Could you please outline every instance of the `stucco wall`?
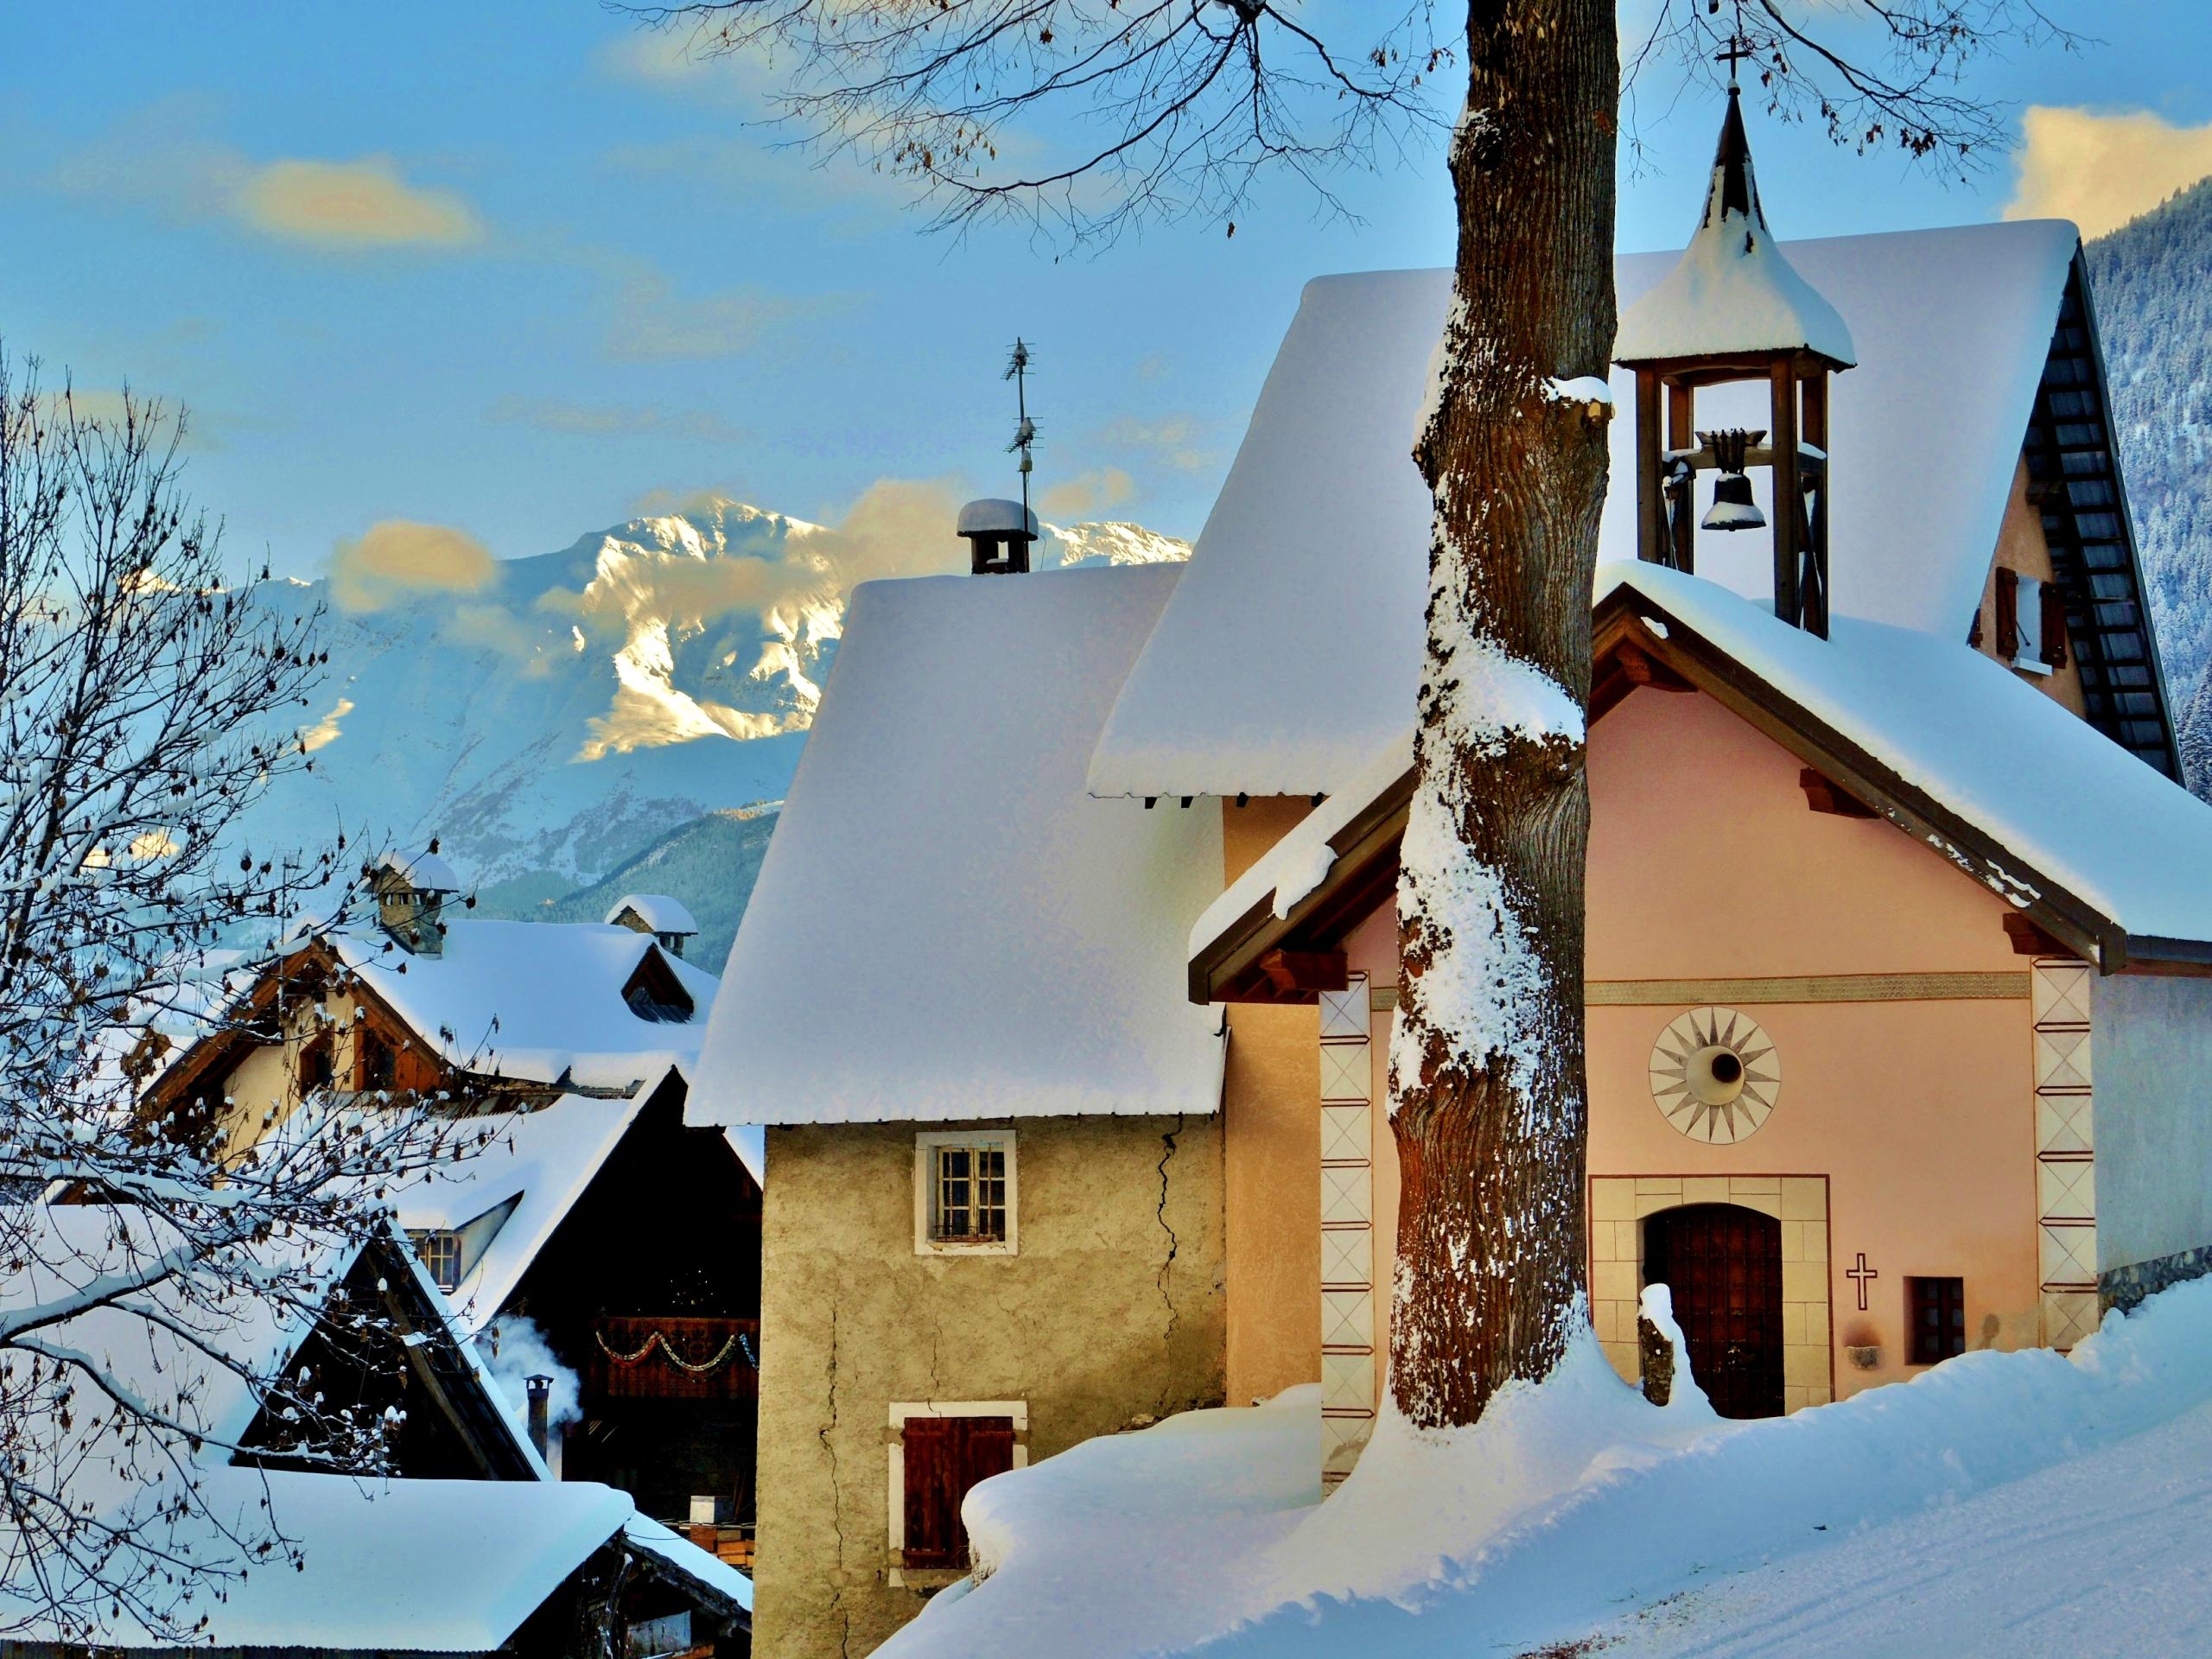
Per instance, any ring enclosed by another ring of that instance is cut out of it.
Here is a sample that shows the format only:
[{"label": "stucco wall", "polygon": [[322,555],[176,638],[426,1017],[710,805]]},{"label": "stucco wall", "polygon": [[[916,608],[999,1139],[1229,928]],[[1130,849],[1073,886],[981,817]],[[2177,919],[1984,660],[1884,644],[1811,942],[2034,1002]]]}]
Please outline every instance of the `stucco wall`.
[{"label": "stucco wall", "polygon": [[2091,981],[2091,1050],[2094,1069],[2098,1234],[2097,1266],[2101,1274],[2212,1246],[2212,979],[2120,975]]},{"label": "stucco wall", "polygon": [[889,1585],[889,1408],[892,1402],[1004,1400],[1027,1403],[1027,1459],[1033,1463],[1084,1439],[1223,1399],[1224,1273],[1220,1119],[1099,1118],[1023,1120],[1015,1128],[1018,1255],[917,1256],[912,1160],[917,1132],[977,1125],[903,1124],[770,1129],[765,1217],[756,1652],[770,1659],[867,1654],[921,1607],[922,1589]]},{"label": "stucco wall", "polygon": [[[1312,1006],[1242,1004],[1229,1008],[1230,1035],[1224,1083],[1224,1197],[1229,1315],[1225,1336],[1226,1396],[1239,1405],[1319,1377],[1320,1197],[1318,1175],[1286,1183],[1276,1177],[1282,1169],[1319,1171],[1318,1011]],[[1311,810],[1305,798],[1260,798],[1242,807],[1222,802],[1225,887]]]}]

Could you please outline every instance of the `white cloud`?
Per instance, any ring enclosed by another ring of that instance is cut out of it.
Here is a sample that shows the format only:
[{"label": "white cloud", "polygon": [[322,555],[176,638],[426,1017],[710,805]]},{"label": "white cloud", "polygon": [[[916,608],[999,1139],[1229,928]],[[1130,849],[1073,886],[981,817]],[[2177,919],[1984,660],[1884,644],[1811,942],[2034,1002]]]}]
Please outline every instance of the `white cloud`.
[{"label": "white cloud", "polygon": [[1219,452],[1202,442],[1199,418],[1185,413],[1173,413],[1149,417],[1121,416],[1092,434],[1093,442],[1107,447],[1142,453],[1178,471],[1202,473],[1218,464]]},{"label": "white cloud", "polygon": [[483,230],[474,213],[461,197],[450,191],[409,185],[387,157],[370,156],[353,162],[285,160],[263,165],[248,175],[233,196],[233,211],[248,226],[276,238],[334,248],[364,248],[405,245],[456,246],[480,240]]},{"label": "white cloud", "polygon": [[2101,112],[2082,108],[2034,106],[2024,111],[2018,177],[2013,196],[2002,211],[2005,219],[2058,218],[2075,221],[2085,238],[2104,234],[2155,207],[2176,191],[2212,174],[2212,124],[2180,128],[2148,111]]},{"label": "white cloud", "polygon": [[1119,467],[1098,467],[1052,485],[1039,496],[1037,505],[1041,512],[1055,518],[1086,519],[1110,511],[1131,499],[1136,490],[1130,474]]},{"label": "white cloud", "polygon": [[490,582],[496,573],[496,563],[483,544],[462,531],[444,526],[391,518],[376,523],[358,539],[339,543],[328,564],[332,596],[340,608],[351,612],[373,612],[416,592],[472,593]]},{"label": "white cloud", "polygon": [[356,251],[409,246],[454,248],[481,240],[484,230],[475,211],[457,193],[408,181],[390,156],[372,155],[346,160],[284,157],[257,161],[207,135],[209,111],[193,100],[168,99],[121,120],[105,136],[56,168],[52,182],[67,193],[145,206],[180,220],[227,222],[260,235],[329,251]]},{"label": "white cloud", "polygon": [[698,296],[680,295],[670,279],[657,272],[639,271],[624,283],[616,296],[604,346],[609,356],[622,361],[696,360],[734,355],[749,348],[769,327],[805,310],[804,303],[752,288],[735,288]]}]

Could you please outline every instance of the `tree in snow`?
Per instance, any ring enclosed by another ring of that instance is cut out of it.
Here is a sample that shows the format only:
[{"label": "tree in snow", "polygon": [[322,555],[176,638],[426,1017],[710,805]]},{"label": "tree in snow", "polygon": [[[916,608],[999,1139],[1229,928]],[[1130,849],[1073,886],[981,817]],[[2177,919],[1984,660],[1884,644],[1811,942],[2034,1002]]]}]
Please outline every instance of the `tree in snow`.
[{"label": "tree in snow", "polygon": [[[1585,1313],[1583,944],[1590,603],[1607,467],[1606,408],[1577,384],[1606,376],[1615,330],[1611,250],[1623,86],[1614,0],[1470,0],[1464,14],[1420,0],[1383,11],[1267,0],[714,0],[644,10],[647,22],[685,30],[688,51],[758,58],[786,76],[779,111],[823,148],[911,181],[948,228],[1011,218],[1047,240],[1105,240],[1147,219],[1212,219],[1233,232],[1263,174],[1288,170],[1333,210],[1332,171],[1404,156],[1440,137],[1458,202],[1454,296],[1414,454],[1436,502],[1414,802],[1399,897],[1402,970],[1390,1099],[1402,1179],[1391,1342],[1391,1392],[1402,1414],[1424,1427],[1471,1423],[1499,1386],[1548,1374]],[[1664,60],[1721,80],[1713,54],[1730,47],[1772,114],[1820,121],[1837,143],[1967,167],[2001,135],[1994,116],[1960,92],[1964,67],[1993,40],[2062,38],[2031,0],[1659,0],[1633,64]],[[1431,102],[1464,68],[1464,97],[1450,118]]]},{"label": "tree in snow", "polygon": [[372,1470],[385,1458],[393,1423],[325,1399],[313,1380],[284,1380],[266,1332],[329,1322],[330,1265],[379,1224],[391,1181],[453,1146],[454,1129],[396,1114],[335,1116],[244,1145],[219,1101],[203,1112],[150,1121],[139,1113],[138,1084],[160,1062],[170,1033],[282,1019],[283,1009],[233,1005],[219,969],[249,974],[266,959],[303,890],[331,880],[339,849],[302,862],[257,855],[231,835],[241,810],[308,757],[290,728],[319,671],[315,617],[226,582],[215,532],[179,488],[180,419],[126,393],[114,416],[90,415],[67,388],[42,391],[35,368],[0,359],[0,1633],[31,1617],[71,1640],[133,1618],[159,1636],[192,1636],[191,1592],[290,1549],[270,1515],[212,1514],[199,1500],[199,1461],[228,1457],[209,1402],[213,1376],[284,1424],[290,1462]]}]

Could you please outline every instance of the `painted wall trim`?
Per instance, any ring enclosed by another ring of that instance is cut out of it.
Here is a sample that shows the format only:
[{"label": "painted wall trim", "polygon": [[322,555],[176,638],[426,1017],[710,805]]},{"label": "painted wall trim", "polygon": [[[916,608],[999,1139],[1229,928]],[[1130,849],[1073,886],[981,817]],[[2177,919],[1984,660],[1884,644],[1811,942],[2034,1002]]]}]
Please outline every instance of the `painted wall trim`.
[{"label": "painted wall trim", "polygon": [[[1799,1004],[1985,1000],[2028,1001],[2031,995],[2031,971],[2015,970],[1752,977],[1585,981],[1585,1006],[1684,1006],[1794,1003]],[[1377,1009],[1395,1007],[1396,987],[1385,985],[1373,990],[1374,1004]]]}]

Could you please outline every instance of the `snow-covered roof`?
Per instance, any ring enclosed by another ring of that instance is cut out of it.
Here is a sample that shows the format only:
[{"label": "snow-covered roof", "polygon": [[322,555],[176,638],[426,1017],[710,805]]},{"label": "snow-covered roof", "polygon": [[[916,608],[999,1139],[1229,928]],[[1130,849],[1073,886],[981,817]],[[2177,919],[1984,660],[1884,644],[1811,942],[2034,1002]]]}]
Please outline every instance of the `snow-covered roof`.
[{"label": "snow-covered roof", "polygon": [[[714,976],[663,951],[650,936],[613,925],[461,919],[448,924],[441,955],[409,954],[374,937],[334,936],[331,941],[365,988],[385,1002],[454,1066],[520,1080],[620,1089],[658,1078],[672,1065],[688,1070],[698,1052],[718,982]],[[624,1001],[623,988],[648,953],[658,956],[690,996],[697,1010],[688,1022],[643,1019]]]},{"label": "snow-covered roof", "polygon": [[753,1580],[744,1573],[721,1561],[716,1554],[695,1546],[664,1525],[642,1515],[633,1516],[623,1529],[629,1545],[652,1556],[683,1577],[700,1582],[750,1612],[753,1606]]},{"label": "snow-covered roof", "polygon": [[[283,1369],[313,1320],[251,1296],[220,1315],[183,1296],[168,1281],[48,1327],[44,1338],[89,1358],[111,1384],[207,1438],[169,1466],[103,1413],[90,1413],[68,1433],[43,1419],[31,1419],[32,1442],[16,1448],[41,1469],[66,1468],[66,1498],[108,1526],[126,1526],[143,1549],[184,1556],[207,1570],[233,1573],[220,1595],[199,1593],[190,1611],[208,1620],[197,1639],[221,1649],[465,1654],[497,1650],[592,1554],[619,1535],[714,1592],[750,1607],[749,1586],[733,1586],[715,1558],[639,1516],[627,1495],[597,1484],[531,1479],[366,1479],[232,1465],[229,1456],[261,1408],[245,1379],[217,1353],[263,1376]],[[109,1206],[52,1205],[35,1216],[34,1258],[0,1278],[0,1303],[17,1309],[142,1267],[168,1246],[157,1217],[133,1217],[134,1238],[120,1243]],[[38,1574],[86,1607],[66,1560],[51,1552],[10,1550],[0,1571],[0,1627],[21,1641],[57,1640]],[[296,1242],[257,1245],[255,1263],[328,1287],[351,1270],[363,1244],[321,1248]],[[103,1649],[173,1650],[118,1605],[97,1635]],[[391,1255],[434,1309],[445,1306],[411,1252],[395,1238]],[[482,1391],[534,1471],[543,1473],[500,1389]],[[274,1528],[300,1549],[303,1566],[260,1560],[252,1546]],[[453,1331],[461,1363],[484,1375],[474,1346]],[[194,1502],[177,1504],[181,1476],[194,1484]]]},{"label": "snow-covered roof", "polygon": [[613,925],[626,911],[633,912],[650,931],[658,934],[690,935],[698,932],[698,925],[689,909],[672,896],[653,893],[626,893],[610,908],[603,920]]},{"label": "snow-covered roof", "polygon": [[[1839,739],[1878,770],[1975,834],[1980,848],[1955,843],[1923,830],[1932,847],[2012,905],[2069,904],[2106,946],[2139,959],[2196,959],[2212,941],[2212,885],[2196,874],[2212,868],[2212,808],[2139,760],[1993,658],[1963,644],[1912,629],[1839,616],[1825,641],[1777,620],[1769,608],[1699,576],[1629,561],[1600,567],[1599,606],[1613,597],[1655,628],[1651,649],[1721,656],[1770,690],[1811,744]],[[1412,765],[1411,744],[1403,734],[1378,747],[1364,772],[1269,849],[1197,920],[1188,943],[1194,960],[1224,941],[1263,899],[1279,918],[1329,879],[1328,838],[1374,807]]]},{"label": "snow-covered roof", "polygon": [[957,533],[961,536],[1025,534],[1033,538],[1039,535],[1039,524],[1034,513],[1017,500],[985,497],[965,503],[958,514]]},{"label": "snow-covered roof", "polygon": [[461,884],[452,867],[437,853],[425,851],[410,855],[388,849],[378,855],[373,868],[379,871],[390,870],[404,878],[417,891],[450,893],[461,891]]},{"label": "snow-covered roof", "polygon": [[1213,1021],[1179,997],[1181,954],[1189,927],[1222,880],[1219,814],[1088,798],[1084,772],[1107,707],[1181,571],[1166,564],[1000,578],[945,577],[868,583],[856,589],[832,676],[730,957],[687,1107],[695,1125],[946,1119],[1073,1114],[1212,1112],[1217,1108],[1223,1043]]},{"label": "snow-covered roof", "polygon": [[[452,1479],[358,1482],[344,1477],[273,1471],[266,1473],[269,1513],[301,1548],[306,1562],[299,1572],[279,1564],[255,1569],[218,1602],[206,1597],[195,1607],[211,1620],[202,1639],[216,1648],[390,1653],[484,1653],[498,1650],[586,1559],[623,1529],[636,1510],[626,1494],[594,1483]],[[254,1525],[263,1497],[263,1471],[225,1466],[204,1470],[203,1496]],[[104,1644],[129,1649],[160,1645],[126,1630],[102,1633]]]},{"label": "snow-covered roof", "polygon": [[642,1087],[628,1098],[613,1099],[565,1095],[542,1107],[490,1121],[495,1137],[478,1151],[398,1192],[394,1199],[401,1225],[409,1230],[456,1230],[512,1199],[516,1205],[449,1298],[470,1328],[480,1326],[501,1309],[529,1268],[644,1109],[652,1090]]},{"label": "snow-covered roof", "polygon": [[1657,284],[1621,312],[1613,355],[1626,363],[1698,357],[1808,351],[1840,366],[1856,361],[1851,331],[1834,307],[1801,276],[1776,244],[1760,201],[1736,87],[1732,86],[1702,216],[1679,261]]},{"label": "snow-covered roof", "polygon": [[[1451,294],[1448,271],[1329,276],[1310,283],[1259,398],[1247,435],[1179,586],[1115,703],[1088,777],[1099,795],[1335,792],[1410,720],[1422,660],[1431,502],[1408,453]],[[1831,559],[1834,613],[1962,640],[1986,582],[2078,236],[2070,224],[2021,222],[1783,244],[1793,265],[1849,320],[1860,365],[1831,381]],[[1632,419],[1611,422],[1611,483],[1601,530],[1601,557],[1627,559],[1636,551]],[[1770,550],[1765,537],[1701,537],[1700,571],[1760,600],[1770,594]],[[1764,385],[1700,391],[1700,423],[1766,426]],[[1617,288],[1624,304],[1655,288],[1677,263],[1665,252],[1617,259]],[[1634,408],[1631,372],[1612,373],[1615,408]]]}]

